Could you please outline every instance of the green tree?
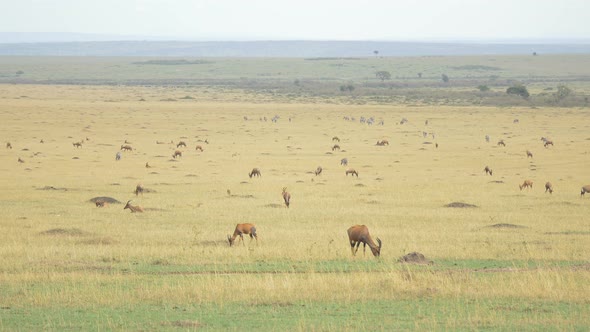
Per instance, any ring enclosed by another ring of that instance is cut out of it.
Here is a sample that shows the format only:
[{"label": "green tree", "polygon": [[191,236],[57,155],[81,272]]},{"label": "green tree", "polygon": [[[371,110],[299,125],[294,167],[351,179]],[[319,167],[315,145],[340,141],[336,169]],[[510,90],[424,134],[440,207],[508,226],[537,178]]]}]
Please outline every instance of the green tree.
[{"label": "green tree", "polygon": [[384,80],[388,80],[391,79],[391,75],[390,72],[386,71],[379,71],[375,74],[377,78],[381,79],[382,83]]},{"label": "green tree", "polygon": [[449,78],[446,74],[442,74],[441,76],[442,80],[444,83],[448,83],[449,82]]},{"label": "green tree", "polygon": [[521,85],[514,85],[516,86],[509,87],[506,92],[507,94],[518,95],[526,99],[527,98],[531,95],[529,93],[525,86]]},{"label": "green tree", "polygon": [[560,101],[566,98],[570,95],[571,95],[572,91],[569,87],[562,85],[561,85],[557,87],[557,91],[555,93],[555,97],[557,101]]},{"label": "green tree", "polygon": [[484,92],[486,92],[490,90],[490,88],[486,85],[480,85],[477,87],[479,91]]},{"label": "green tree", "polygon": [[351,84],[347,84],[349,85],[341,85],[340,87],[340,91],[343,92],[347,92],[345,91],[351,92],[356,88]]}]

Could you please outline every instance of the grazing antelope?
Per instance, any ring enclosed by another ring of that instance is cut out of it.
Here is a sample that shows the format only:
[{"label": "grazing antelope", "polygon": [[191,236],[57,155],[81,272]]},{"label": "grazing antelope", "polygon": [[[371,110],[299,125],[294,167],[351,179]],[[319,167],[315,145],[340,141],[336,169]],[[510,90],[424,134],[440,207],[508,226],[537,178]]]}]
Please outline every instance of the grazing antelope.
[{"label": "grazing antelope", "polygon": [[340,139],[336,136],[335,135],[332,139],[332,141],[340,142]]},{"label": "grazing antelope", "polygon": [[7,150],[8,149],[12,149],[12,146],[10,142],[7,142],[6,145]]},{"label": "grazing antelope", "polygon": [[251,179],[254,175],[255,176],[261,177],[261,173],[259,169],[257,168],[253,168],[251,172],[250,171],[249,176]]},{"label": "grazing antelope", "polygon": [[348,161],[347,158],[342,158],[344,159],[341,159],[340,165],[348,166],[346,165],[348,165]]},{"label": "grazing antelope", "polygon": [[493,174],[493,173],[492,169],[487,166],[484,169],[485,173],[490,175],[491,177]]},{"label": "grazing antelope", "polygon": [[201,145],[197,145],[195,149],[196,151],[200,151],[203,152],[203,149]]},{"label": "grazing antelope", "polygon": [[321,166],[318,166],[314,173],[315,173],[316,177],[317,176],[321,174],[323,170]]},{"label": "grazing antelope", "polygon": [[361,243],[363,244],[363,253],[365,254],[367,244],[375,257],[379,257],[382,245],[382,241],[377,237],[378,247],[375,243],[369,233],[368,228],[364,225],[354,225],[347,230],[349,240],[351,247],[352,255],[355,256]]},{"label": "grazing antelope", "polygon": [[79,148],[83,147],[82,146],[82,142],[75,142],[73,143],[72,143],[74,147]]},{"label": "grazing antelope", "polygon": [[124,210],[126,209],[130,209],[131,213],[139,212],[140,213],[144,212],[143,208],[140,206],[136,206],[130,205],[131,200],[129,200],[126,204],[124,208]]},{"label": "grazing antelope", "polygon": [[145,188],[141,185],[143,184],[137,184],[136,188],[134,192],[136,195],[137,196],[141,193],[143,196],[143,192],[145,191]]},{"label": "grazing antelope", "polygon": [[389,145],[389,144],[388,140],[380,140],[382,141],[377,141],[376,145],[379,146]]},{"label": "grazing antelope", "polygon": [[20,163],[24,163],[24,160],[23,160],[19,157],[17,161]]},{"label": "grazing antelope", "polygon": [[345,173],[347,177],[350,174],[352,174],[352,176],[355,176],[355,174],[358,179],[358,172],[356,170],[352,169],[347,169]]},{"label": "grazing antelope", "polygon": [[96,207],[102,208],[108,206],[108,202],[104,201],[96,201],[95,203]]},{"label": "grazing antelope", "polygon": [[553,187],[551,183],[550,182],[546,182],[545,187],[545,194],[548,190],[551,195],[553,191]]},{"label": "grazing antelope", "polygon": [[523,184],[521,185],[519,185],[520,190],[522,190],[524,188],[528,188],[532,189],[533,185],[533,182],[530,180],[524,180]]},{"label": "grazing antelope", "polygon": [[121,145],[121,150],[126,151],[133,151],[133,148],[129,145]]},{"label": "grazing antelope", "polygon": [[182,141],[179,141],[178,145],[177,143],[177,148],[180,148],[181,146],[186,147],[186,143]]},{"label": "grazing antelope", "polygon": [[253,224],[249,223],[245,223],[243,224],[237,224],[235,230],[233,234],[230,238],[229,234],[227,237],[230,247],[232,246],[237,236],[238,237],[239,236],[241,241],[244,246],[245,244],[243,238],[243,234],[249,235],[251,239],[255,238],[258,245],[257,238],[256,226]]},{"label": "grazing antelope", "polygon": [[337,144],[336,144],[332,147],[332,151],[339,150],[340,150],[340,146]]},{"label": "grazing antelope", "polygon": [[590,193],[590,185],[586,185],[581,188],[581,196],[584,196],[585,193]]},{"label": "grazing antelope", "polygon": [[172,155],[175,160],[178,157],[182,157],[182,152],[180,150],[176,150],[173,155]]},{"label": "grazing antelope", "polygon": [[505,147],[506,146],[504,140],[499,140],[497,144],[499,147],[500,145]]},{"label": "grazing antelope", "polygon": [[287,187],[284,187],[282,193],[282,194],[286,207],[289,208],[291,196],[289,192],[287,192]]},{"label": "grazing antelope", "polygon": [[533,156],[532,151],[531,153],[528,149],[526,152],[527,158],[533,158]]},{"label": "grazing antelope", "polygon": [[549,147],[547,146],[549,145],[554,146],[553,141],[549,140],[545,140],[544,145],[545,148]]}]

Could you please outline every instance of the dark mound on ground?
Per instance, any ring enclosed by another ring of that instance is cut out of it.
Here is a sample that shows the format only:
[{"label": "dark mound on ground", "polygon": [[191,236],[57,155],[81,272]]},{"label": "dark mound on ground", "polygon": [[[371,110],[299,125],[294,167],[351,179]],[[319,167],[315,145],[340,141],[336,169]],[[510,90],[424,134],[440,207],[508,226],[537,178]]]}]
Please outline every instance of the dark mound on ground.
[{"label": "dark mound on ground", "polygon": [[77,236],[81,236],[88,235],[88,233],[84,231],[77,228],[71,228],[67,229],[63,228],[54,228],[38,233],[41,235],[52,235]]},{"label": "dark mound on ground", "polygon": [[477,206],[472,204],[460,202],[453,202],[444,206],[444,207],[453,208],[477,208]]},{"label": "dark mound on ground", "polygon": [[45,190],[49,191],[50,190],[61,191],[65,191],[69,190],[66,188],[62,188],[51,186],[44,186],[46,187],[38,188],[36,189],[39,190]]},{"label": "dark mound on ground", "polygon": [[110,204],[121,204],[121,202],[111,197],[106,197],[100,196],[102,197],[95,197],[90,199],[89,202],[96,203],[97,201],[101,201],[106,202]]},{"label": "dark mound on ground", "polygon": [[398,259],[398,261],[402,263],[413,264],[422,264],[429,265],[434,264],[433,261],[427,260],[423,254],[416,252],[412,252]]},{"label": "dark mound on ground", "polygon": [[496,224],[488,226],[486,227],[493,228],[527,228],[524,226],[512,224],[503,223],[499,223],[497,224]]},{"label": "dark mound on ground", "polygon": [[265,205],[265,207],[276,208],[281,208],[285,206],[281,204],[272,203],[270,204]]}]

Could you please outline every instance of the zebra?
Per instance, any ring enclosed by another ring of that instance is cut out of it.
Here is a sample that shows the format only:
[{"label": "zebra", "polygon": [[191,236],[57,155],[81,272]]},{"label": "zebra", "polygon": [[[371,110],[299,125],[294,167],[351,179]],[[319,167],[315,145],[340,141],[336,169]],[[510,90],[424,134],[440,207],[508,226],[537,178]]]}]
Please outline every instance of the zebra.
[{"label": "zebra", "polygon": [[487,143],[488,142],[489,144],[490,140],[490,136],[489,135],[485,135],[485,139]]},{"label": "zebra", "polygon": [[348,165],[348,161],[347,158],[342,158],[340,164],[341,165],[347,166]]},{"label": "zebra", "polygon": [[119,150],[116,154],[116,161],[119,161],[121,159],[121,155],[122,155],[120,151]]}]

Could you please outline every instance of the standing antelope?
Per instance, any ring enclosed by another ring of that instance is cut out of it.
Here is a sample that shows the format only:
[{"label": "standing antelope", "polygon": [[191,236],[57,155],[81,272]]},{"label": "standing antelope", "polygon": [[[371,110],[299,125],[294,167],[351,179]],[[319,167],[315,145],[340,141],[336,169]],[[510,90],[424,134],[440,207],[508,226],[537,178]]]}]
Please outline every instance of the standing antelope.
[{"label": "standing antelope", "polygon": [[146,168],[150,168],[153,167],[149,165],[149,162],[146,162],[145,167]]},{"label": "standing antelope", "polygon": [[545,148],[549,147],[547,146],[549,145],[553,146],[554,145],[552,140],[545,140],[544,145]]},{"label": "standing antelope", "polygon": [[487,166],[484,168],[485,173],[490,175],[491,176],[493,172],[492,169]]},{"label": "standing antelope", "polygon": [[[369,246],[372,252],[375,257],[379,257],[382,245],[382,241],[378,238],[376,239],[379,245],[377,246],[370,235],[368,228],[364,225],[354,225],[347,230],[349,240],[351,247],[352,255],[355,256],[361,243],[363,244],[363,252],[365,255],[366,245]],[[356,250],[354,249],[356,244]]]},{"label": "standing antelope", "polygon": [[358,172],[356,170],[352,169],[347,169],[345,172],[345,173],[347,177],[350,173],[354,178],[355,174],[358,179]]},{"label": "standing antelope", "polygon": [[126,204],[124,208],[124,210],[126,209],[130,209],[131,213],[140,212],[140,213],[144,212],[143,208],[140,206],[136,206],[130,205],[131,200],[129,200]]},{"label": "standing antelope", "polygon": [[321,166],[318,166],[314,173],[315,173],[316,177],[317,176],[321,174],[323,170]]},{"label": "standing antelope", "polygon": [[499,147],[500,145],[505,147],[506,145],[504,141],[505,140],[499,140],[497,144]]},{"label": "standing antelope", "polygon": [[526,152],[527,158],[533,158],[533,156],[532,151],[531,153],[528,149]]},{"label": "standing antelope", "polygon": [[197,145],[195,150],[198,151],[204,152],[203,151],[203,149],[201,145]]},{"label": "standing antelope", "polygon": [[186,147],[186,143],[182,141],[179,141],[178,145],[177,143],[177,148],[180,148],[181,146]]},{"label": "standing antelope", "polygon": [[133,148],[129,145],[121,145],[121,150],[126,151],[133,151]]},{"label": "standing antelope", "polygon": [[229,234],[227,237],[230,247],[232,246],[236,238],[236,237],[240,236],[240,240],[241,240],[243,245],[244,245],[243,234],[249,235],[252,241],[252,238],[256,239],[257,244],[258,244],[257,239],[256,226],[253,224],[249,223],[245,223],[243,224],[237,224],[235,230],[233,234],[230,238]]},{"label": "standing antelope", "polygon": [[291,196],[289,192],[287,192],[287,187],[284,187],[282,192],[282,196],[284,200],[286,207],[289,208],[290,204],[290,202]]},{"label": "standing antelope", "polygon": [[520,190],[522,190],[524,188],[528,188],[532,189],[533,185],[533,182],[530,180],[524,180],[523,184],[521,185],[519,185]]},{"label": "standing antelope", "polygon": [[10,142],[7,142],[6,145],[7,150],[8,149],[12,149],[12,146]]},{"label": "standing antelope", "polygon": [[172,155],[175,160],[178,157],[182,157],[182,152],[180,150],[176,150],[173,155]]},{"label": "standing antelope", "polygon": [[79,148],[83,147],[82,146],[82,142],[75,142],[73,143],[72,143],[74,147]]},{"label": "standing antelope", "polygon": [[143,192],[145,191],[145,188],[141,185],[143,184],[137,184],[136,188],[134,192],[136,195],[137,196],[141,193],[143,196]]},{"label": "standing antelope", "polygon": [[332,139],[332,141],[340,142],[340,139],[336,136],[335,135]]},{"label": "standing antelope", "polygon": [[551,183],[550,182],[546,182],[545,187],[545,194],[548,190],[551,195],[553,191],[553,187]]},{"label": "standing antelope", "polygon": [[590,185],[586,185],[581,188],[581,196],[584,196],[585,193],[590,193]]},{"label": "standing antelope", "polygon": [[253,168],[251,172],[250,171],[249,176],[251,179],[254,175],[255,176],[261,177],[261,173],[259,169],[257,168]]},{"label": "standing antelope", "polygon": [[337,144],[336,144],[332,147],[332,151],[339,150],[340,150],[340,146]]}]

